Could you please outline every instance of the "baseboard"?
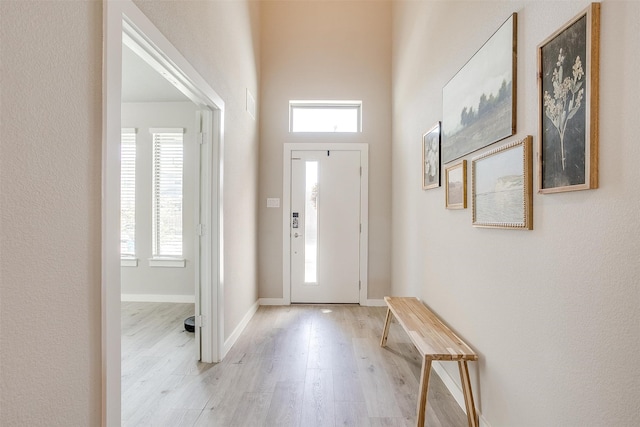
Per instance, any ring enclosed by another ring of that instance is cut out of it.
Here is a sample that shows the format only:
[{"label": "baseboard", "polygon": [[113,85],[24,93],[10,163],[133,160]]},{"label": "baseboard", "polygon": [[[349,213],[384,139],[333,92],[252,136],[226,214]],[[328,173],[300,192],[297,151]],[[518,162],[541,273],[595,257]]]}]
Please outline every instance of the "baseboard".
[{"label": "baseboard", "polygon": [[[444,368],[440,362],[434,361],[432,367],[435,372],[440,378],[443,382],[456,401],[466,415],[466,406],[464,400],[464,395],[461,389],[455,381]],[[491,427],[490,425],[479,412],[477,406],[476,406],[479,416],[479,427]]]},{"label": "baseboard", "polygon": [[[278,306],[291,305],[288,303],[282,298],[259,298],[259,305],[264,306]],[[382,299],[368,299],[361,305],[365,306],[378,307],[386,307],[386,302]]]},{"label": "baseboard", "polygon": [[250,321],[258,309],[260,304],[260,299],[251,306],[241,321],[237,326],[229,337],[224,344],[223,353],[220,359],[224,358],[229,351],[235,343]]},{"label": "baseboard", "polygon": [[268,306],[276,306],[291,305],[287,303],[286,303],[284,299],[282,298],[260,298],[259,301],[259,305]]},{"label": "baseboard", "polygon": [[384,299],[367,299],[363,305],[365,306],[378,307],[386,307],[387,305]]},{"label": "baseboard", "polygon": [[121,301],[130,302],[160,302],[183,303],[195,303],[195,297],[194,295],[160,294],[121,294]]}]

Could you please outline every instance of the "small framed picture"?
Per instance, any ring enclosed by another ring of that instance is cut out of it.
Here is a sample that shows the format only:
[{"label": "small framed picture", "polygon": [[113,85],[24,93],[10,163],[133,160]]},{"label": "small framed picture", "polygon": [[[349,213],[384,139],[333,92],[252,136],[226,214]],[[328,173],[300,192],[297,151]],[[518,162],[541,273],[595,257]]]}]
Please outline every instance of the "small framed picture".
[{"label": "small framed picture", "polygon": [[466,185],[467,177],[467,161],[463,159],[463,161],[455,165],[449,167],[445,169],[445,205],[447,209],[467,209],[467,189]]},{"label": "small framed picture", "polygon": [[422,189],[430,189],[440,187],[441,184],[440,179],[440,131],[441,123],[437,122],[430,130],[423,135],[422,140]]},{"label": "small framed picture", "polygon": [[598,188],[598,117],[599,91],[598,87],[599,73],[599,27],[600,3],[592,3],[589,7],[541,43],[538,48],[539,132],[538,150],[539,156],[538,189],[539,193],[553,193]]},{"label": "small framed picture", "polygon": [[531,153],[532,137],[528,135],[525,139],[504,145],[472,159],[472,226],[483,227],[532,230],[533,226],[532,209],[532,168]]}]

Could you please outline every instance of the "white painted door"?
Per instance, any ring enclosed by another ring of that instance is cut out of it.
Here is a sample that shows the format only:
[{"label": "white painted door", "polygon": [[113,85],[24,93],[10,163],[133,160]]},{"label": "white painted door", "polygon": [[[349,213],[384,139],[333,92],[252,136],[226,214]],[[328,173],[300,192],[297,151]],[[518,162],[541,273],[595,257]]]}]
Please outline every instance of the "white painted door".
[{"label": "white painted door", "polygon": [[291,151],[291,166],[290,258],[291,278],[291,301],[295,303],[358,303],[360,280],[360,222],[361,160],[359,151]]}]

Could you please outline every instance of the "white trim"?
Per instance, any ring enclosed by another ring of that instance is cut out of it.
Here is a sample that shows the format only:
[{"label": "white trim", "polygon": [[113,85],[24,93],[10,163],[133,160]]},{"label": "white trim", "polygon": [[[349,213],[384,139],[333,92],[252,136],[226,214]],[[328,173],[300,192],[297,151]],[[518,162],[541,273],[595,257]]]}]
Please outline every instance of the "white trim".
[{"label": "white trim", "polygon": [[255,120],[256,118],[256,100],[255,98],[249,89],[250,88],[246,88],[246,109],[247,113],[251,116],[251,118]]},{"label": "white trim", "polygon": [[186,268],[186,259],[157,258],[149,258],[148,263],[149,267],[153,267],[176,268]]},{"label": "white trim", "polygon": [[224,333],[222,250],[223,245],[222,220],[223,127],[225,103],[222,99],[171,43],[135,5],[131,0],[108,0],[103,2],[103,86],[102,200],[101,241],[102,376],[102,426],[121,425],[120,304],[121,299],[119,238],[120,220],[120,153],[121,123],[122,51],[123,43],[128,46],[188,97],[196,105],[212,112],[211,128],[206,130],[212,142],[206,168],[211,169],[209,176],[210,194],[206,208],[211,220],[207,239],[201,240],[203,263],[206,267],[201,278],[201,306],[204,321],[201,360],[205,362],[217,362],[224,345]]},{"label": "white trim", "polygon": [[257,311],[260,305],[258,300],[251,306],[241,321],[234,330],[224,344],[223,351],[221,358],[225,356],[235,343],[249,323]]},{"label": "white trim", "polygon": [[[464,395],[460,387],[443,366],[441,362],[435,361],[432,365],[433,369],[443,382],[458,404],[464,413],[466,414],[466,407],[464,399]],[[487,420],[479,412],[476,404],[476,410],[479,416],[479,427],[491,427]]]},{"label": "white trim", "polygon": [[132,133],[137,134],[137,128],[121,128],[121,132],[124,133]]},{"label": "white trim", "polygon": [[387,305],[384,299],[366,299],[365,303],[362,305],[373,307],[386,307]]},{"label": "white trim", "polygon": [[279,306],[290,305],[290,303],[286,302],[284,298],[260,298],[258,303],[262,306]]},{"label": "white trim", "polygon": [[120,263],[121,267],[137,267],[138,265],[138,261],[140,261],[136,258],[121,258]]},{"label": "white trim", "polygon": [[282,205],[283,271],[283,305],[291,304],[290,249],[290,226],[289,222],[291,207],[291,157],[292,151],[359,151],[361,155],[362,176],[361,181],[360,222],[362,226],[360,241],[360,276],[361,286],[359,296],[359,305],[367,305],[368,285],[368,169],[368,144],[364,143],[285,143],[283,152],[283,201]]},{"label": "white trim", "polygon": [[182,128],[149,128],[149,133],[153,134],[162,133],[180,133],[184,134],[186,129]]},{"label": "white trim", "polygon": [[184,295],[170,294],[166,295],[162,294],[121,294],[121,301],[126,302],[159,302],[182,303],[195,303],[195,295]]}]

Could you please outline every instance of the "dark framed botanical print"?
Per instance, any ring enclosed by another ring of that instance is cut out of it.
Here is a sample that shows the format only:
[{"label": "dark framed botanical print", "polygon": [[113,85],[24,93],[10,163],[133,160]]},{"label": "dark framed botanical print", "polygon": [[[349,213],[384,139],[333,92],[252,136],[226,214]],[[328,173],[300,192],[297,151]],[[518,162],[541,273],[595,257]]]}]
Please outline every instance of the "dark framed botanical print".
[{"label": "dark framed botanical print", "polygon": [[539,193],[551,193],[598,188],[598,155],[599,51],[600,3],[592,3],[590,6],[550,36],[538,46],[539,127],[538,151],[539,155],[538,188]]}]

